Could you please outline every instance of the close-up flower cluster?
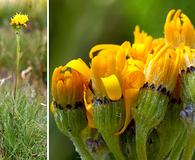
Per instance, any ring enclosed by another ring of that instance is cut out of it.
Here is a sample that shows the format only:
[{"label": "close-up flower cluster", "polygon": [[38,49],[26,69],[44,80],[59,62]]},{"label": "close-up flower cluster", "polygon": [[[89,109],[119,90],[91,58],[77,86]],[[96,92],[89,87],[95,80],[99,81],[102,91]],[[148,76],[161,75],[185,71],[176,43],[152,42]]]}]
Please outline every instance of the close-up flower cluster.
[{"label": "close-up flower cluster", "polygon": [[28,25],[26,24],[29,20],[28,17],[29,16],[24,14],[18,13],[15,14],[17,15],[14,15],[11,19],[10,25],[15,26],[21,26],[25,27]]},{"label": "close-up flower cluster", "polygon": [[82,160],[94,160],[98,159],[105,160],[124,160],[129,159],[136,160],[161,160],[165,159],[174,160],[192,160],[195,153],[195,48],[195,32],[194,27],[189,18],[180,10],[170,10],[165,21],[163,37],[155,38],[141,30],[139,26],[136,26],[134,32],[134,42],[125,41],[121,44],[100,44],[92,47],[89,53],[89,65],[80,58],[69,61],[66,65],[57,67],[53,72],[52,81],[52,89],[53,101],[50,109],[54,116],[57,125],[61,132],[70,138]]}]

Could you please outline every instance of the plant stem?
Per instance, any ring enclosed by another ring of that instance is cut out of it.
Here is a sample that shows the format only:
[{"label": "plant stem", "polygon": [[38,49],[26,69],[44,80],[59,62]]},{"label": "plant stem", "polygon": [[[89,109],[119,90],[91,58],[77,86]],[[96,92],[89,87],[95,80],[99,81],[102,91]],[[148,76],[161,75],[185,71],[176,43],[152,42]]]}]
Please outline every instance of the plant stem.
[{"label": "plant stem", "polygon": [[136,130],[136,151],[138,160],[147,160],[147,154],[146,145],[149,133],[163,120],[168,104],[168,96],[165,95],[157,91],[143,88],[140,92],[138,99],[137,105],[133,110],[133,114],[135,122]]},{"label": "plant stem", "polygon": [[19,71],[20,57],[20,29],[16,29],[15,31],[17,44],[17,50],[16,65],[16,77],[15,81],[14,94],[14,98],[15,100],[16,96],[19,80]]},{"label": "plant stem", "polygon": [[80,137],[78,136],[79,137],[74,136],[70,136],[70,138],[72,141],[76,149],[76,150],[80,155],[82,160],[93,160],[93,159],[90,154],[86,148],[85,144],[84,143]]},{"label": "plant stem", "polygon": [[110,150],[113,154],[116,160],[125,160],[124,154],[122,152],[120,144],[120,137],[116,135],[111,135],[107,133],[102,133],[102,135],[104,139],[106,142],[106,143]]},{"label": "plant stem", "polygon": [[124,160],[126,159],[123,153],[120,143],[120,137],[117,135],[114,134],[121,128],[123,122],[124,112],[122,105],[123,105],[123,101],[121,100],[119,101],[111,102],[104,104],[98,105],[94,104],[93,107],[93,112],[95,125],[98,130],[102,135],[102,136],[108,147],[112,153],[116,160]]},{"label": "plant stem", "polygon": [[186,137],[187,139],[186,135],[187,137],[187,133],[184,129],[183,133],[181,133],[179,139],[178,137],[177,141],[174,146],[169,156],[169,159],[172,160],[172,159],[175,160],[179,160],[181,156],[182,152],[183,149],[186,143]]},{"label": "plant stem", "polygon": [[182,160],[191,160],[195,149],[195,133],[192,131],[193,132],[189,133],[187,143],[184,150]]},{"label": "plant stem", "polygon": [[142,129],[138,129],[137,131],[136,129],[136,145],[137,159],[140,160],[147,160],[146,144],[147,140],[147,135],[146,133],[148,132],[144,132]]}]

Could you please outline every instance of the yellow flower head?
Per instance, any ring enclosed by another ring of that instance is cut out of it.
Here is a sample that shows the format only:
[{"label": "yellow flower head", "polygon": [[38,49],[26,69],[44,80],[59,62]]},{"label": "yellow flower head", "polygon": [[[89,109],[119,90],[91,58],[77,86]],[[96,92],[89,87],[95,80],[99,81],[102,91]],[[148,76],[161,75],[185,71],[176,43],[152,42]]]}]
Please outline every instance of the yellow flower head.
[{"label": "yellow flower head", "polygon": [[13,27],[17,26],[21,27],[20,26],[26,27],[26,23],[29,21],[28,16],[29,15],[19,14],[21,13],[16,13],[16,15],[14,15],[11,19],[10,25],[15,26]]},{"label": "yellow flower head", "polygon": [[141,27],[137,26],[135,27],[134,36],[134,44],[132,45],[132,49],[129,55],[129,57],[133,57],[134,58],[143,61],[141,62],[145,62],[149,53],[151,52],[152,48],[152,40],[153,40],[151,36],[147,35],[148,34],[142,31],[141,33],[140,28]]},{"label": "yellow flower head", "polygon": [[164,28],[165,38],[167,42],[172,44],[175,47],[179,46],[180,44],[184,44],[191,47],[195,48],[195,32],[194,27],[191,22],[189,18],[179,10],[175,11],[176,10],[171,10],[168,14],[166,20],[166,22]]},{"label": "yellow flower head", "polygon": [[146,63],[145,70],[146,82],[150,83],[148,84],[152,84],[156,87],[163,86],[171,92],[172,92],[175,86],[175,85],[177,78],[179,69],[179,65],[181,61],[180,54],[178,54],[172,49],[171,49],[169,44],[167,44],[161,43],[163,44],[159,44],[159,45],[154,52],[154,53],[149,56]]},{"label": "yellow flower head", "polygon": [[[129,123],[131,119],[131,110],[135,101],[136,101],[139,90],[143,85],[145,81],[145,77],[143,72],[144,68],[144,63],[138,60],[135,60],[131,58],[127,59],[126,58],[130,51],[131,47],[129,42],[124,42],[121,46],[115,45],[98,45],[92,48],[90,54],[90,58],[92,58],[91,64],[92,78],[92,87],[95,92],[95,95],[101,98],[105,96],[112,100],[116,100],[120,99],[122,95],[125,103],[125,107],[126,111],[125,119],[123,127],[117,134],[121,134],[125,130]],[[98,51],[98,55],[93,58],[93,54]]]},{"label": "yellow flower head", "polygon": [[78,72],[73,69],[68,68],[66,67],[60,66],[54,70],[52,78],[52,93],[54,98],[54,102],[61,106],[60,107],[64,108],[68,106],[71,107],[69,106],[75,107],[76,103],[81,102],[82,102],[83,92],[84,91],[83,86],[83,80],[81,76]]},{"label": "yellow flower head", "polygon": [[[98,45],[92,48],[89,54],[90,58],[92,58],[91,63],[91,67],[92,75],[91,80],[92,78],[92,87],[97,97],[104,98],[102,97],[107,96],[112,100],[117,100],[121,98],[122,94],[121,87],[121,83],[122,79],[121,75],[126,63],[126,55],[130,48],[130,43],[128,42],[124,42],[121,46],[117,45]],[[94,52],[98,52],[97,56],[93,57]]]}]

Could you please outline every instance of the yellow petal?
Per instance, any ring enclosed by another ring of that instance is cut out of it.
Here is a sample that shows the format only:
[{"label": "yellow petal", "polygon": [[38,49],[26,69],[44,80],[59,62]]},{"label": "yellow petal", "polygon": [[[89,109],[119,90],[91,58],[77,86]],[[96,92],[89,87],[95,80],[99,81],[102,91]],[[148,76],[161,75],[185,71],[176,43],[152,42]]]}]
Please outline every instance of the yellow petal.
[{"label": "yellow petal", "polygon": [[120,48],[120,46],[119,45],[109,44],[99,44],[101,45],[97,45],[93,47],[90,51],[89,56],[91,60],[94,56],[93,57],[93,53],[97,52],[101,50],[108,49],[112,49],[116,50]]},{"label": "yellow petal", "polygon": [[83,78],[86,78],[88,82],[90,79],[90,77],[91,73],[89,68],[82,59],[78,58],[80,59],[76,59],[72,60],[66,64],[66,68],[67,67],[71,68],[77,71],[82,75],[85,77]]},{"label": "yellow petal", "polygon": [[59,80],[57,83],[57,96],[58,100],[57,100],[60,105],[65,106],[66,104],[67,99],[66,98],[66,94],[67,94],[65,90],[64,84],[62,80]]},{"label": "yellow petal", "polygon": [[[83,97],[85,106],[86,112],[88,123],[88,127],[92,128],[96,128],[95,127],[93,119],[92,105],[92,101],[90,96],[87,95],[87,90],[85,85],[84,88],[84,92]],[[88,91],[90,91],[89,89]]]},{"label": "yellow petal", "polygon": [[125,55],[128,56],[130,52],[131,48],[131,43],[128,41],[124,41],[126,42],[123,42],[121,46],[124,50],[125,51]]},{"label": "yellow petal", "polygon": [[108,97],[112,100],[119,100],[121,98],[122,94],[121,87],[119,81],[115,75],[113,74],[109,76],[104,78],[101,78],[102,82]]},{"label": "yellow petal", "polygon": [[124,96],[125,104],[125,115],[126,113],[124,125],[122,129],[120,131],[114,134],[118,135],[124,132],[131,120],[132,119],[131,114],[131,110],[137,99],[139,91],[139,89],[129,89],[125,90]]},{"label": "yellow petal", "polygon": [[144,84],[145,80],[145,76],[143,72],[144,66],[144,65],[141,61],[129,59],[128,61],[128,65],[125,70],[124,70],[122,74],[123,78],[123,80],[122,87],[123,91],[130,88],[139,88]]}]

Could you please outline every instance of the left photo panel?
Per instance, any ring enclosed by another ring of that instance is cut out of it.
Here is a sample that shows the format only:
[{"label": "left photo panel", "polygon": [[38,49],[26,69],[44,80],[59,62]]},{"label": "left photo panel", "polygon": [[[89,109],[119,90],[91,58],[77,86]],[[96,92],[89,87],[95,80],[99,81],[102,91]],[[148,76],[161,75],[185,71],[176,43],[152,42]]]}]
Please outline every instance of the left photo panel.
[{"label": "left photo panel", "polygon": [[47,160],[47,0],[0,0],[0,160]]}]

